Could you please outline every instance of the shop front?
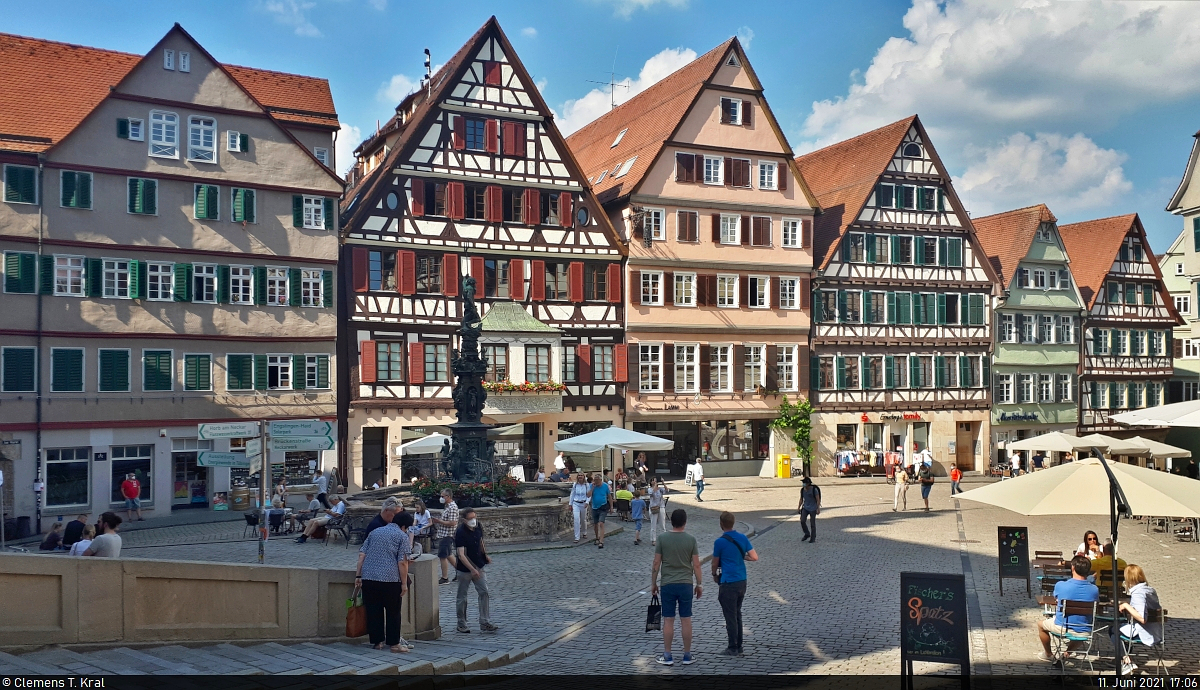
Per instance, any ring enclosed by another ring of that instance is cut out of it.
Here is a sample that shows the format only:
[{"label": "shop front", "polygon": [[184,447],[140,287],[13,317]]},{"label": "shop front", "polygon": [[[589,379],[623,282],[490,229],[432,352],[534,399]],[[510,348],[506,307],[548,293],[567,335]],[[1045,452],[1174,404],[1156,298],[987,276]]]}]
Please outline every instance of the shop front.
[{"label": "shop front", "polygon": [[[671,450],[646,452],[647,467],[654,476],[683,477],[689,464],[693,463],[696,457],[702,457],[706,464],[705,475],[709,477],[730,476],[751,476],[759,474],[762,464],[771,456],[772,432],[767,419],[707,420],[635,422],[631,425],[634,431],[671,440],[676,444]],[[634,458],[630,457],[625,463],[632,467]]]},{"label": "shop front", "polygon": [[988,414],[985,410],[940,411],[839,412],[821,412],[813,414],[813,436],[817,441],[816,465],[812,470],[819,476],[848,475],[885,475],[888,465],[911,464],[918,453],[928,449],[933,457],[937,474],[946,474],[953,465],[966,472],[981,469],[985,457],[981,442],[987,438]]},{"label": "shop front", "polygon": [[[991,416],[992,442],[991,463],[1002,468],[1010,466],[1010,452],[1005,447],[1010,443],[1056,431],[1060,431],[1072,434],[1076,433],[1078,414],[1073,406],[1068,410],[1055,409],[1054,405],[1046,409],[1036,409],[1043,406],[1032,405],[1035,409],[1006,409],[1020,406],[1003,405],[993,409]],[[1046,452],[1047,466],[1055,465],[1062,461],[1064,454],[1057,452]],[[1025,467],[1030,469],[1032,453],[1021,452],[1022,460]]]}]

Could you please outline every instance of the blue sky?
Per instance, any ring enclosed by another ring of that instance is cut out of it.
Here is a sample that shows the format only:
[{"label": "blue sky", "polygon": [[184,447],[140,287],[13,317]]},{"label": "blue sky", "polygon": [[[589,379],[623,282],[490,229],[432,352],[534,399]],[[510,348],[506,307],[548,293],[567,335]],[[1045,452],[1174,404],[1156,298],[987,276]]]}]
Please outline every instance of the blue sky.
[{"label": "blue sky", "polygon": [[348,144],[389,116],[396,102],[422,74],[423,48],[431,48],[435,66],[450,55],[492,14],[496,14],[565,130],[576,128],[607,110],[608,92],[589,80],[607,82],[615,61],[619,98],[629,97],[730,36],[742,37],[773,109],[797,153],[832,143],[919,112],[964,201],[976,217],[1044,201],[1063,223],[1136,211],[1143,216],[1156,251],[1164,251],[1182,226],[1181,220],[1162,211],[1180,178],[1200,117],[1200,3],[1014,0],[861,0],[728,3],[711,0],[608,0],[408,2],[397,0],[216,0],[198,5],[167,3],[57,2],[54,12],[5,12],[4,31],[144,54],[177,20],[221,61],[329,78]]}]

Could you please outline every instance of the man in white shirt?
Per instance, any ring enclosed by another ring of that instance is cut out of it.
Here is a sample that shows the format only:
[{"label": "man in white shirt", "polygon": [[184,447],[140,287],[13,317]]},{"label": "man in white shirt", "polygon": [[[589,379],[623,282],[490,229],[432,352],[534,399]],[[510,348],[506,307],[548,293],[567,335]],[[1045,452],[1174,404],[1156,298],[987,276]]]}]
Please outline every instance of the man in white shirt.
[{"label": "man in white shirt", "polygon": [[346,503],[336,496],[331,499],[332,503],[332,508],[325,510],[326,515],[314,518],[306,523],[304,531],[300,537],[296,539],[296,543],[305,543],[319,527],[323,527],[333,519],[344,515],[346,508]]},{"label": "man in white shirt", "polygon": [[705,487],[703,470],[701,457],[697,457],[695,463],[692,467],[692,477],[694,485],[696,488],[696,497],[698,501],[703,502],[701,495]]},{"label": "man in white shirt", "polygon": [[1015,477],[1019,475],[1022,467],[1022,460],[1019,451],[1013,451],[1010,456],[1011,467],[1012,471],[1012,476]]},{"label": "man in white shirt", "polygon": [[561,473],[566,467],[566,465],[564,457],[564,453],[560,451],[557,455],[553,462],[555,469]]},{"label": "man in white shirt", "polygon": [[332,508],[327,496],[328,478],[319,470],[314,473],[313,482],[317,487],[317,500],[327,509]]}]

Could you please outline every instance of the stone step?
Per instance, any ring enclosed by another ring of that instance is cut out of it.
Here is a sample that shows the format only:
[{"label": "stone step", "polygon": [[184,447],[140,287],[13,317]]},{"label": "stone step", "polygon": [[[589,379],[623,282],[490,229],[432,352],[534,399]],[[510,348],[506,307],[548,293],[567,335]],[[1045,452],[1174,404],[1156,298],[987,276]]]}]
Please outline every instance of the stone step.
[{"label": "stone step", "polygon": [[54,663],[46,663],[34,658],[27,658],[24,656],[17,656],[2,652],[0,652],[0,665],[15,667],[22,673],[31,673],[51,675],[64,675],[69,672],[64,670]]},{"label": "stone step", "polygon": [[262,675],[266,673],[262,670],[220,655],[213,654],[205,648],[191,648],[178,645],[149,648],[143,650],[146,654],[160,658],[167,662],[190,665],[198,669],[205,674]]},{"label": "stone step", "polygon": [[48,665],[56,665],[73,673],[81,673],[85,671],[80,667],[86,667],[88,673],[134,675],[147,675],[142,671],[131,668],[124,661],[117,663],[101,658],[93,658],[61,648],[54,648],[30,653],[22,656],[31,660]]},{"label": "stone step", "polygon": [[134,662],[157,668],[163,669],[173,674],[189,675],[202,673],[201,670],[189,664],[157,657],[145,652],[126,647],[120,647],[110,650],[129,658]]},{"label": "stone step", "polygon": [[270,642],[250,648],[287,660],[294,660],[298,663],[313,669],[315,673],[325,675],[357,675],[357,664],[348,664],[346,661],[313,651],[298,645],[286,646],[280,643]]},{"label": "stone step", "polygon": [[226,643],[205,648],[205,650],[217,655],[235,660],[243,664],[258,668],[270,674],[280,675],[289,674],[310,674],[314,672],[310,669],[293,662],[286,662],[280,659],[248,650],[248,649]]},{"label": "stone step", "polygon": [[294,647],[303,648],[317,654],[327,655],[331,658],[339,660],[356,667],[358,675],[376,675],[386,673],[394,673],[397,663],[389,659],[381,662],[378,658],[352,652],[329,645],[324,645],[313,643],[302,643]]},{"label": "stone step", "polygon": [[413,651],[402,653],[393,653],[389,649],[375,650],[368,646],[355,647],[344,643],[335,643],[334,646],[345,651],[375,659],[379,663],[391,663],[401,666],[410,664],[419,661],[435,661],[445,657],[444,653],[434,651],[427,647],[425,642],[417,642]]},{"label": "stone step", "polygon": [[159,662],[152,665],[111,649],[90,651],[85,653],[77,653],[78,660],[82,663],[87,663],[100,668],[124,675],[151,674],[166,668]]}]

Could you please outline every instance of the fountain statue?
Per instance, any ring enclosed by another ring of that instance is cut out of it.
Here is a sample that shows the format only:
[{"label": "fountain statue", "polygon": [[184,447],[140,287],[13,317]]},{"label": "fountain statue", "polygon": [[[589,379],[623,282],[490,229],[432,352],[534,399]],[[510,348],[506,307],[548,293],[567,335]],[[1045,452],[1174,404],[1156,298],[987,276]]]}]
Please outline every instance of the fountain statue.
[{"label": "fountain statue", "polygon": [[452,370],[457,379],[453,392],[453,399],[458,421],[450,426],[452,430],[448,453],[443,448],[443,457],[447,459],[450,473],[456,481],[464,482],[492,480],[495,451],[494,442],[488,440],[487,433],[493,426],[482,422],[482,412],[487,393],[483,386],[483,378],[487,371],[488,362],[480,356],[478,341],[481,334],[482,321],[474,300],[477,289],[475,277],[467,276],[462,279],[461,287],[462,303],[462,321],[459,329],[460,347],[452,351],[451,362]]}]

